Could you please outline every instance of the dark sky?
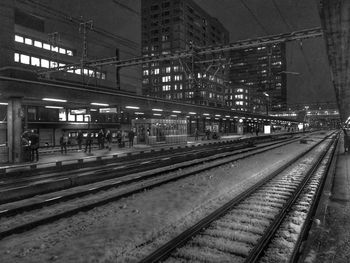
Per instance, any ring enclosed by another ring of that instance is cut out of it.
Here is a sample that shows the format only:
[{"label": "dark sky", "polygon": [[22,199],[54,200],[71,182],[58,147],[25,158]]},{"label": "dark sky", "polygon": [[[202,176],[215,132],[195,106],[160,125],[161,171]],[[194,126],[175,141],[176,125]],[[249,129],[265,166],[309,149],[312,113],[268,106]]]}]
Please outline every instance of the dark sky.
[{"label": "dark sky", "polygon": [[[211,15],[217,18],[229,30],[231,42],[238,40],[258,37],[270,34],[276,34],[316,27],[320,27],[321,24],[318,12],[316,0],[193,0]],[[330,78],[330,71],[326,54],[325,43],[323,37],[313,38],[315,39],[304,40],[301,44],[297,41],[287,43],[287,71],[300,72],[300,75],[292,75],[288,74],[287,82],[288,103],[303,103],[335,101],[334,90]]]}]

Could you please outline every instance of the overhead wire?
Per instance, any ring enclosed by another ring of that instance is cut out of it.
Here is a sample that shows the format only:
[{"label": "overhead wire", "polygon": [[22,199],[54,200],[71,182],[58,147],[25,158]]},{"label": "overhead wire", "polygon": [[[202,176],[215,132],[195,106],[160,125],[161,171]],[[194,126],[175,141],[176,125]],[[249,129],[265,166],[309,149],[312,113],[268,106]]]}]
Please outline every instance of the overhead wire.
[{"label": "overhead wire", "polygon": [[264,33],[268,35],[269,34],[267,30],[264,26],[259,20],[255,14],[254,13],[243,0],[240,0],[241,4],[246,8],[257,23],[262,29],[263,29]]}]

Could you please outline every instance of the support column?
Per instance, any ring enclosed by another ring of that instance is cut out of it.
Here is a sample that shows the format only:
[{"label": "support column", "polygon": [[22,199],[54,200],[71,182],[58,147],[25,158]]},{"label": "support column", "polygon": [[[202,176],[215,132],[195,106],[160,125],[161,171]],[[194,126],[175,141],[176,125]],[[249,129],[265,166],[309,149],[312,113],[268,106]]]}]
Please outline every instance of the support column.
[{"label": "support column", "polygon": [[8,137],[9,161],[11,163],[16,163],[21,162],[21,148],[22,122],[23,112],[21,107],[22,105],[22,99],[18,97],[12,97],[8,99],[7,116],[7,139]]}]

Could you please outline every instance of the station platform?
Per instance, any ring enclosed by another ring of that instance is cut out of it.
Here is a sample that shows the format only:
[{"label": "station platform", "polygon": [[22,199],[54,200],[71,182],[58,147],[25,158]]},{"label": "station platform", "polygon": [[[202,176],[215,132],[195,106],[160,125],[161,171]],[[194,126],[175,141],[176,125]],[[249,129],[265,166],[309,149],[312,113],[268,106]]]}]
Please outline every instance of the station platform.
[{"label": "station platform", "polygon": [[350,263],[350,152],[344,152],[344,139],[341,138],[337,147],[334,165],[330,168],[329,175],[325,183],[317,209],[309,233],[308,237],[304,244],[302,255],[299,260],[299,262],[315,263],[319,262]]},{"label": "station platform", "polygon": [[82,162],[84,163],[96,161],[98,159],[106,159],[119,157],[128,155],[129,154],[138,154],[144,152],[167,150],[176,147],[181,147],[211,143],[221,141],[237,140],[256,136],[251,134],[246,134],[244,135],[230,135],[222,136],[218,139],[204,140],[199,139],[197,140],[193,137],[188,137],[187,143],[177,144],[164,144],[162,143],[154,145],[136,144],[132,147],[128,147],[128,144],[121,148],[116,144],[111,144],[111,150],[107,149],[100,149],[95,145],[92,146],[91,153],[85,152],[85,145],[82,145],[82,150],[78,150],[78,146],[67,146],[67,154],[61,152],[61,148],[57,147],[39,148],[39,161],[27,162],[16,164],[12,164],[0,163],[0,174],[11,172],[24,171],[29,169],[46,168],[58,166],[67,165],[78,162]]}]

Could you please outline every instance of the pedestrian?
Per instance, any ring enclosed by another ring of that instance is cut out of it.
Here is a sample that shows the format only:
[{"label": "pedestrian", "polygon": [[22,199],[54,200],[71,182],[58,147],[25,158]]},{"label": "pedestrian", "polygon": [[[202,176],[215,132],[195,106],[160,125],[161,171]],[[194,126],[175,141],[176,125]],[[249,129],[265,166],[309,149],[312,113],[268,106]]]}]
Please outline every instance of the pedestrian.
[{"label": "pedestrian", "polygon": [[206,136],[206,139],[209,140],[210,138],[210,131],[208,128],[205,132]]},{"label": "pedestrian", "polygon": [[194,136],[195,134],[195,141],[197,141],[199,136],[199,132],[197,128],[195,130]]},{"label": "pedestrian", "polygon": [[91,152],[92,136],[91,132],[88,132],[86,139],[85,146],[85,150],[84,152],[86,153],[88,149],[90,154]]},{"label": "pedestrian", "polygon": [[135,134],[133,130],[130,130],[128,134],[129,144],[129,148],[133,146],[133,143]]},{"label": "pedestrian", "polygon": [[112,136],[111,132],[109,131],[111,130],[107,130],[105,137],[106,138],[107,146],[108,150],[111,151]]},{"label": "pedestrian", "polygon": [[257,127],[255,131],[256,135],[257,137],[259,133],[259,128]]},{"label": "pedestrian", "polygon": [[348,152],[349,150],[350,143],[350,139],[349,135],[350,135],[348,130],[344,127],[343,129],[344,137],[344,152]]},{"label": "pedestrian", "polygon": [[79,130],[77,136],[78,149],[81,150],[82,148],[82,146],[83,134],[81,130]]},{"label": "pedestrian", "polygon": [[102,129],[100,129],[100,131],[98,133],[98,143],[99,149],[104,149],[104,133]]},{"label": "pedestrian", "polygon": [[29,136],[30,148],[31,153],[30,157],[30,161],[34,161],[36,154],[36,161],[39,161],[39,155],[38,151],[39,145],[39,135],[33,130],[32,130]]},{"label": "pedestrian", "polygon": [[117,139],[118,147],[120,147],[121,149],[122,145],[122,135],[120,130],[118,130],[116,137]]},{"label": "pedestrian", "polygon": [[61,154],[63,154],[63,149],[66,155],[67,153],[68,137],[65,132],[62,132],[62,134],[60,138]]}]

